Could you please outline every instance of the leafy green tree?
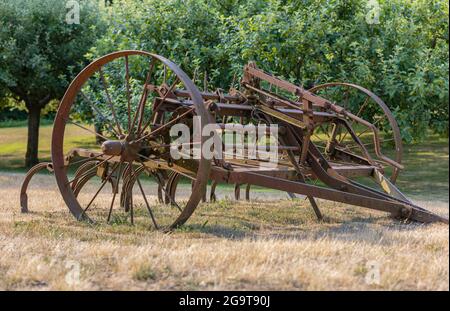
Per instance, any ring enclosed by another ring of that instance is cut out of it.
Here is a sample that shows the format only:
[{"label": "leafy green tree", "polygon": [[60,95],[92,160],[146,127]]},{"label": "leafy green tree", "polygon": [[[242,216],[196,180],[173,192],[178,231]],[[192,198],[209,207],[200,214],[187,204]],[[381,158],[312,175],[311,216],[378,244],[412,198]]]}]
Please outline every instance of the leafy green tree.
[{"label": "leafy green tree", "polygon": [[116,0],[113,4],[108,17],[109,29],[91,51],[91,58],[119,49],[143,49],[164,55],[179,64],[202,87],[206,77],[212,87],[228,88],[233,80],[238,81],[242,66],[250,60],[256,61],[259,66],[284,78],[308,87],[331,81],[343,81],[359,84],[377,93],[392,109],[399,123],[405,140],[423,139],[429,129],[448,135],[448,2],[444,0],[379,0],[379,23],[367,23],[367,16],[371,9],[366,1],[354,0]]},{"label": "leafy green tree", "polygon": [[80,1],[80,24],[70,24],[66,22],[66,16],[69,11],[66,7],[66,2],[59,0],[42,0],[38,1],[22,0],[0,0],[0,97],[12,96],[19,102],[24,102],[28,112],[28,139],[25,163],[28,168],[38,162],[37,158],[40,117],[42,109],[53,100],[59,100],[73,77],[83,66],[85,62],[84,55],[92,46],[96,39],[102,32],[104,27],[99,16],[97,2],[88,0]]}]

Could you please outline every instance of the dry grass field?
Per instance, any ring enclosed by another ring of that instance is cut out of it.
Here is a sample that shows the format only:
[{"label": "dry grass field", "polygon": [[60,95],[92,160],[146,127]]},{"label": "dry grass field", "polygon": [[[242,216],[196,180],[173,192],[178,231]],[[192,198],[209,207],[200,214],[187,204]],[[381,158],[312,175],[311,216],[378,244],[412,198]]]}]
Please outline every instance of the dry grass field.
[{"label": "dry grass field", "polygon": [[[304,199],[288,200],[285,194],[277,192],[260,192],[259,197],[265,197],[265,201],[234,202],[226,198],[232,194],[223,188],[219,193],[221,199],[216,204],[202,204],[187,225],[171,234],[156,232],[149,228],[151,220],[144,218],[134,227],[124,223],[90,225],[75,221],[64,206],[51,176],[37,175],[29,194],[31,214],[20,214],[18,199],[22,174],[4,173],[0,179],[0,288],[12,290],[24,289],[41,290],[86,290],[107,289],[130,290],[135,289],[164,290],[240,289],[305,290],[449,290],[449,226],[438,224],[432,225],[402,224],[391,220],[382,214],[339,204],[321,202],[321,207],[327,219],[319,224]],[[419,202],[440,214],[448,215],[448,202]]]},{"label": "dry grass field", "polygon": [[[75,221],[62,201],[52,175],[39,174],[33,179],[29,192],[29,214],[20,214],[19,191],[24,174],[20,170],[8,170],[7,163],[20,163],[21,154],[10,149],[24,150],[22,145],[12,145],[11,138],[20,130],[0,129],[0,163],[5,164],[0,171],[0,290],[105,290],[109,289],[126,290],[144,289],[149,290],[246,290],[449,290],[449,226],[440,224],[428,225],[404,224],[390,219],[384,214],[346,205],[323,201],[319,202],[326,219],[318,224],[307,201],[301,199],[289,200],[285,193],[255,189],[249,202],[232,200],[232,189],[225,187],[218,189],[218,202],[201,204],[187,225],[170,234],[154,231],[141,201],[137,201],[137,224],[131,227],[116,206],[112,225],[103,223],[92,225]],[[448,217],[448,141],[407,149],[406,160],[408,171],[403,174],[399,184],[419,204]],[[155,199],[154,185],[145,183],[146,191],[151,202]],[[100,195],[98,205],[109,201],[110,195],[106,191]],[[48,128],[43,128],[44,143],[48,138]],[[90,196],[94,190],[88,187],[84,196]]]}]

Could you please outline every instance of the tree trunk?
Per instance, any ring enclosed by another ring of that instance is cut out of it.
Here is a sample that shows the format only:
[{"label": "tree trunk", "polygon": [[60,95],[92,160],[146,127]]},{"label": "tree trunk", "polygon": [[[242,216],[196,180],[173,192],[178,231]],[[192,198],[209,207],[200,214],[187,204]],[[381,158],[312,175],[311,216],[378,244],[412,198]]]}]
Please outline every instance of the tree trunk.
[{"label": "tree trunk", "polygon": [[[94,128],[96,133],[100,135],[103,135],[102,130],[102,125],[98,123],[94,123]],[[95,136],[96,140],[96,142],[99,146],[100,145],[104,142],[104,139],[101,137],[97,135]]]},{"label": "tree trunk", "polygon": [[25,165],[29,168],[38,163],[38,151],[39,131],[41,108],[38,104],[34,104],[27,105],[29,111],[28,116],[28,134],[27,149],[25,159]]}]

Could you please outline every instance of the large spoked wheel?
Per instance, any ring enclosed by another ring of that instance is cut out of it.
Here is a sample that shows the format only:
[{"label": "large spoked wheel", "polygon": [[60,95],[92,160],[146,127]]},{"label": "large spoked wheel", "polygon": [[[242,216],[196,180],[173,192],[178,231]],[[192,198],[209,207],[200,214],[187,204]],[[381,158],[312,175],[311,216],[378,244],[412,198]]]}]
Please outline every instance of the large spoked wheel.
[{"label": "large spoked wheel", "polygon": [[[190,217],[201,200],[205,191],[211,165],[210,160],[203,157],[191,161],[189,174],[193,184],[193,192],[183,206],[177,206],[174,212],[162,210],[157,198],[161,198],[161,189],[165,191],[165,182],[161,177],[160,171],[176,171],[180,166],[174,166],[170,154],[171,137],[169,132],[172,125],[181,122],[188,122],[194,115],[200,118],[201,128],[214,120],[205,106],[201,94],[191,80],[176,64],[161,56],[142,51],[119,51],[102,57],[94,61],[81,71],[69,86],[60,104],[54,123],[52,138],[52,158],[56,180],[60,191],[70,211],[78,220],[99,221],[112,221],[115,213],[126,213],[133,210],[130,204],[139,207],[149,215],[155,228],[160,229],[170,229],[183,224]],[[189,109],[183,114],[172,117],[173,112],[168,104],[171,99],[177,103],[185,101]],[[190,98],[177,98],[174,91],[178,88],[186,89]],[[75,169],[87,162],[91,163],[77,171],[75,178],[68,178]],[[122,189],[126,189],[126,209],[122,193],[117,195]],[[200,149],[207,137],[202,136],[199,143]],[[139,213],[134,209],[135,221]],[[78,188],[71,186],[80,181]],[[113,187],[104,187],[108,182]]]},{"label": "large spoked wheel", "polygon": [[[309,91],[329,100],[342,107],[354,115],[371,123],[379,130],[379,138],[380,148],[379,152],[400,164],[402,160],[402,140],[399,127],[391,111],[385,103],[376,95],[370,91],[355,84],[336,82],[314,86]],[[324,123],[316,128],[315,132],[312,139],[316,145],[326,151],[327,145],[330,146],[330,142],[334,142],[336,148],[358,156],[367,157],[362,151],[358,144],[349,132],[344,126],[330,123]],[[376,150],[377,146],[374,142],[374,135],[370,128],[359,124],[349,119],[348,123],[352,128],[356,136],[367,150],[370,156],[375,160],[378,158]],[[394,184],[401,169],[393,166],[387,165],[385,175],[389,177]]]}]

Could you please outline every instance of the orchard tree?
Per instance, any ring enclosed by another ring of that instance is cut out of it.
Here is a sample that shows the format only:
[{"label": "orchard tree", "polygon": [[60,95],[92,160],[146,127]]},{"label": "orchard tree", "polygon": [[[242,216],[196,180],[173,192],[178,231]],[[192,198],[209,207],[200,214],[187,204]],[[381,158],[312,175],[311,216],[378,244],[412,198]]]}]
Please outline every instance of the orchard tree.
[{"label": "orchard tree", "polygon": [[[89,0],[79,1],[41,0],[37,1],[21,0],[0,0],[0,97],[12,96],[18,103],[23,102],[28,112],[28,136],[25,166],[30,167],[38,162],[38,144],[40,117],[42,109],[52,100],[60,100],[72,78],[85,64],[84,56],[104,29],[99,12],[98,2]],[[73,17],[79,12],[79,20]]]}]

